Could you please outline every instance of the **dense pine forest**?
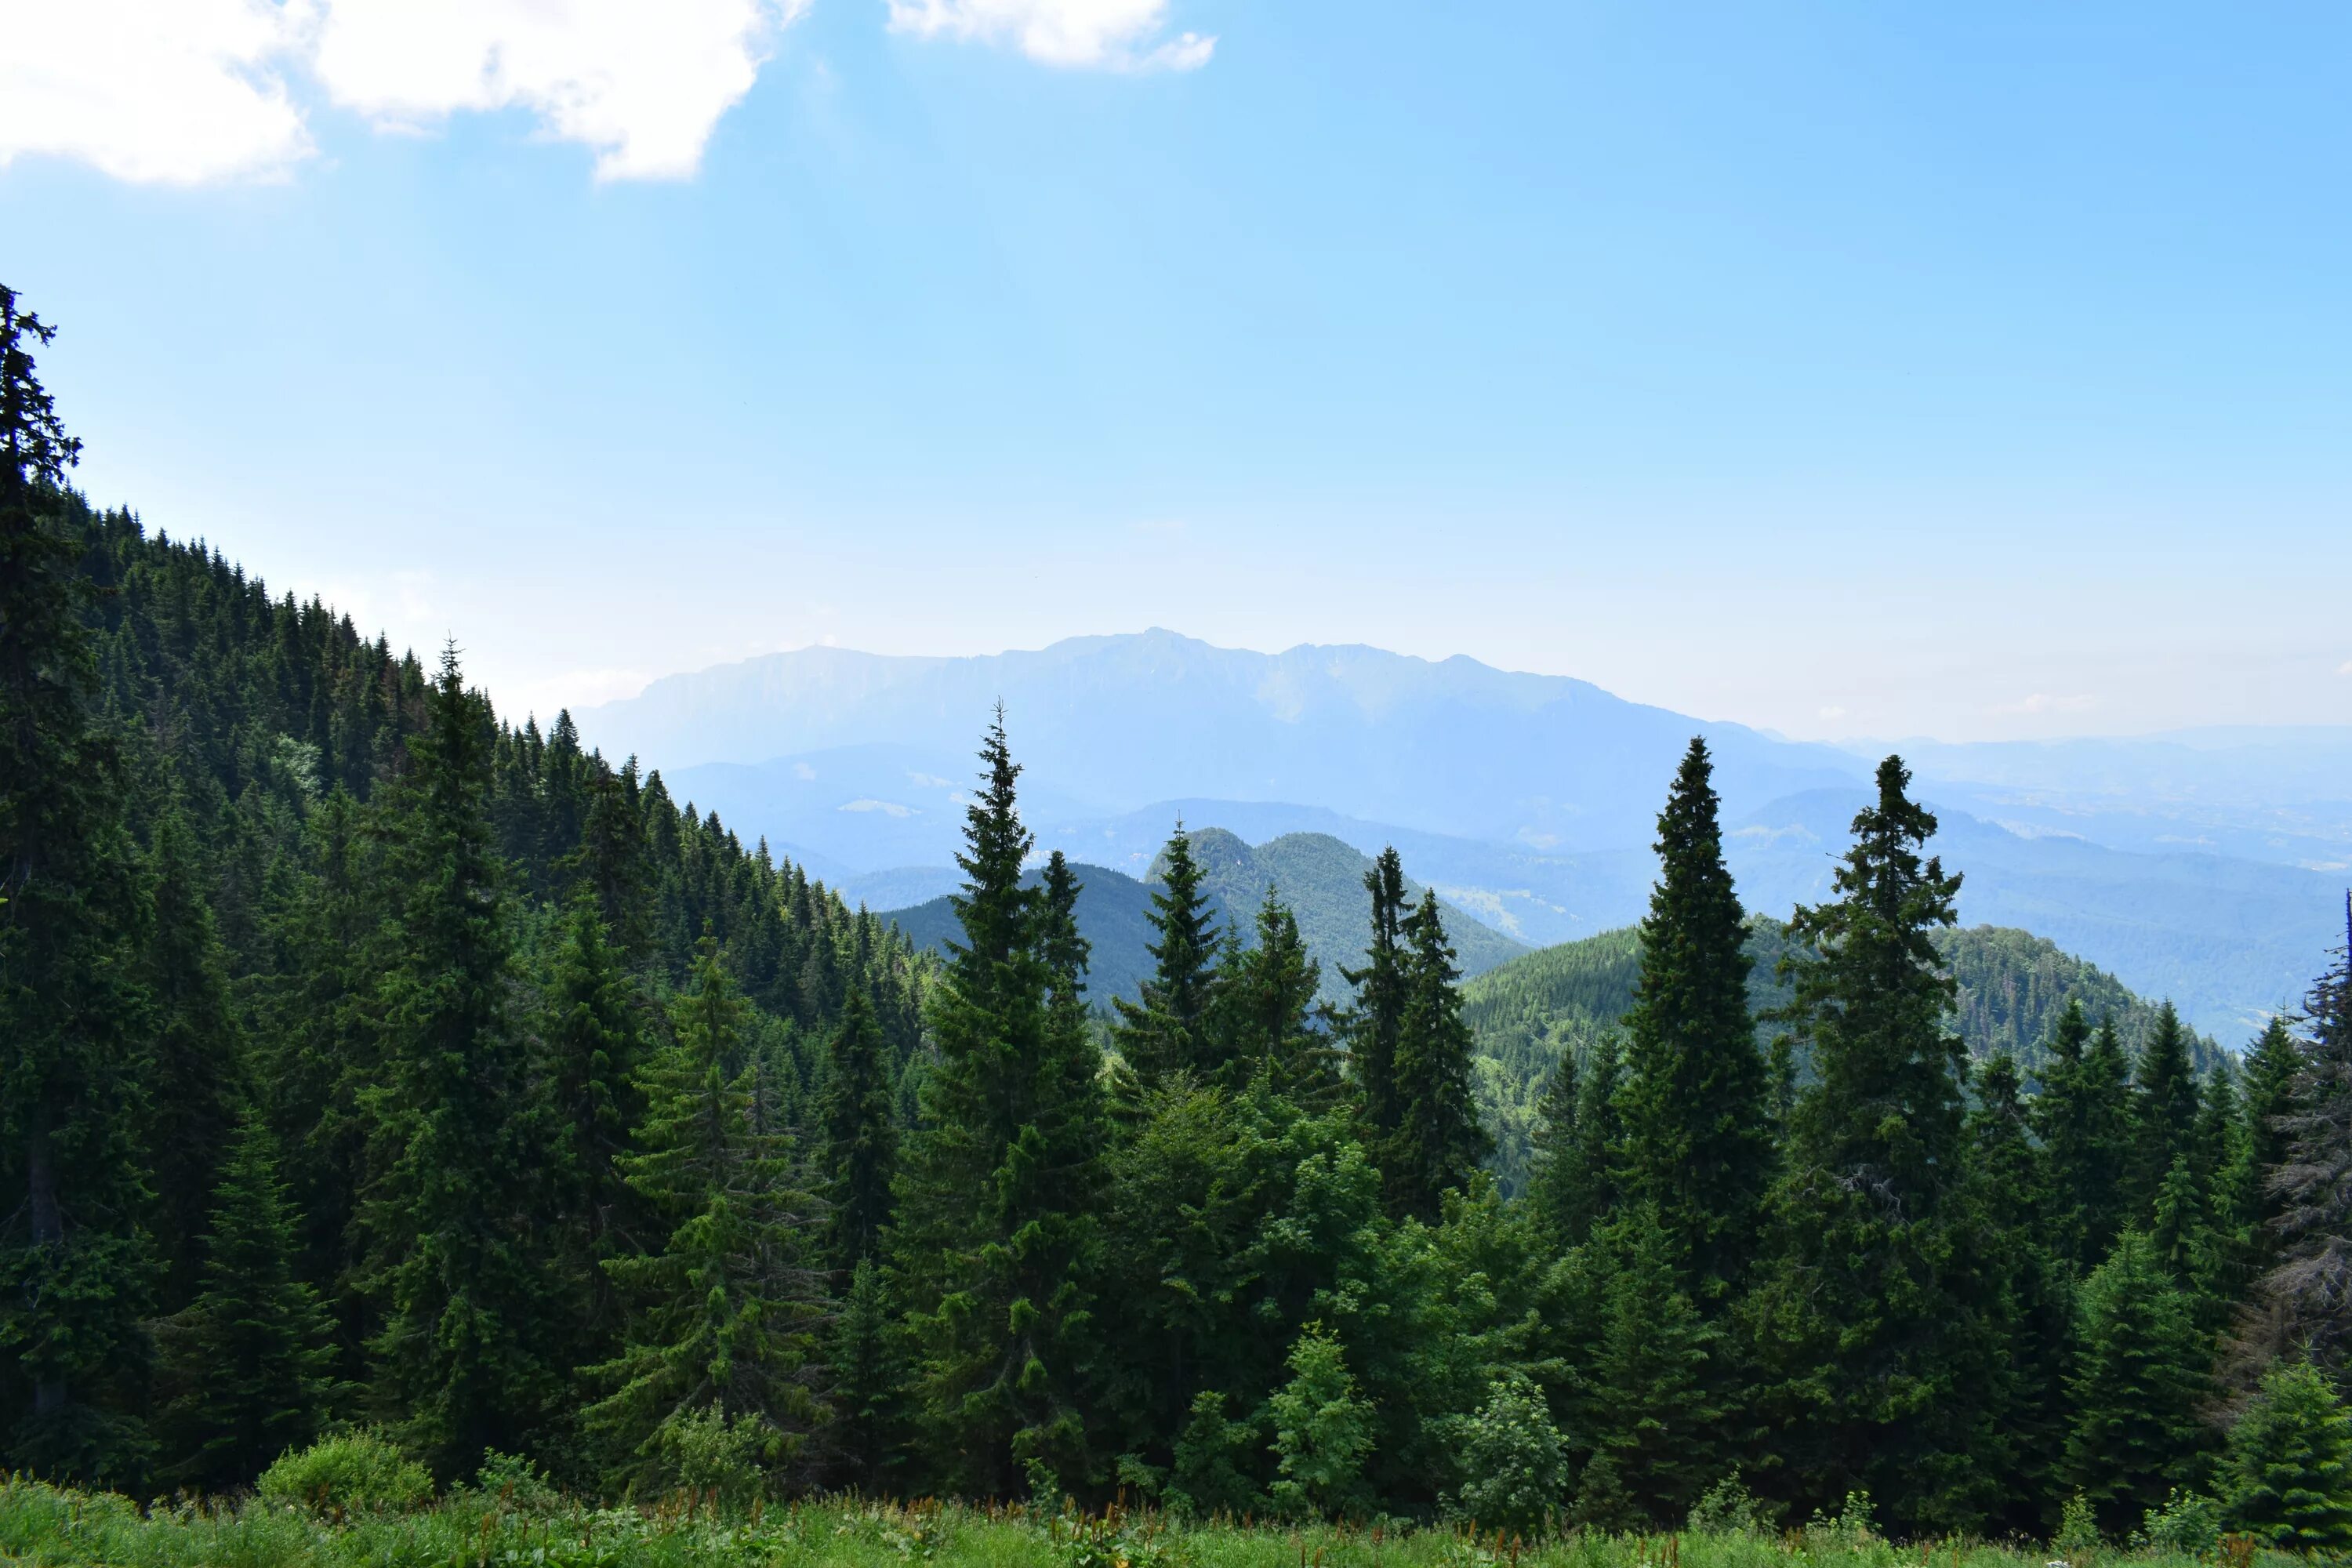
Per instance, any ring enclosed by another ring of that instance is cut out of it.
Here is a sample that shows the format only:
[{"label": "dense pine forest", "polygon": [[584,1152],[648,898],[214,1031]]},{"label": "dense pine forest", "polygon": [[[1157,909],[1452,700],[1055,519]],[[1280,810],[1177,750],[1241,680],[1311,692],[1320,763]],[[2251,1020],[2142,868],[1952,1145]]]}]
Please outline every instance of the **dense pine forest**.
[{"label": "dense pine forest", "polygon": [[1164,855],[1140,998],[1096,1005],[1068,863],[1033,856],[1006,714],[982,715],[952,945],[937,959],[573,731],[501,720],[448,647],[432,667],[69,488],[78,449],[36,374],[51,329],[0,298],[0,1393],[5,1464],[45,1483],[156,1495],[306,1497],[306,1475],[365,1476],[394,1501],[463,1483],[645,1501],[684,1494],[744,1506],[817,1495],[1138,1503],[1199,1520],[1465,1521],[1528,1536],[1714,1526],[2176,1542],[2228,1529],[2286,1551],[2352,1552],[2352,1420],[2342,1405],[2352,1312],[2352,956],[2315,931],[2312,996],[2236,1055],[2207,1053],[2178,1022],[2055,1007],[2036,1034],[1973,1064],[1959,1045],[1946,940],[1960,876],[1923,849],[1936,827],[1898,758],[1884,762],[1827,900],[1782,925],[1750,920],[1727,874],[1706,745],[1664,786],[1651,911],[1616,956],[1633,981],[1544,1070],[1521,1192],[1496,1184],[1453,938],[1391,850],[1365,879],[1372,937],[1336,1009],[1291,912],[1269,891],[1244,932],[1222,927],[1181,828]]}]

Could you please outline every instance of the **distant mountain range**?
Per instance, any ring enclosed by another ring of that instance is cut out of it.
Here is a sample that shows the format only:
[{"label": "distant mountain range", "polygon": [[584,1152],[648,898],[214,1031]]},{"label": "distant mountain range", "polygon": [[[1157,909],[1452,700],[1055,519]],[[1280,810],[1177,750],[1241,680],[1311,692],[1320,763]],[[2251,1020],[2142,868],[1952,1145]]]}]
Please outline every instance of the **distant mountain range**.
[{"label": "distant mountain range", "polygon": [[[660,766],[670,789],[876,909],[910,910],[950,889],[976,735],[1000,698],[1022,777],[1023,810],[1041,846],[1141,881],[1176,819],[1227,830],[1244,847],[1315,834],[1368,854],[1389,843],[1454,905],[1508,939],[1533,946],[1592,935],[1638,918],[1654,868],[1648,842],[1668,778],[1691,734],[1708,737],[1743,900],[1770,916],[1822,895],[1878,752],[1805,743],[1622,700],[1580,680],[1502,672],[1461,657],[1434,663],[1358,646],[1254,654],[1156,631],[972,658],[899,658],[815,647],[655,681],[640,696],[577,715],[588,741]],[[1985,745],[1902,742],[1923,795],[1944,816],[1937,848],[1964,874],[1963,919],[2027,928],[2114,973],[2142,994],[2172,996],[2194,1026],[2233,1046],[2303,991],[2342,930],[2341,898],[2352,868],[2352,727]]]}]

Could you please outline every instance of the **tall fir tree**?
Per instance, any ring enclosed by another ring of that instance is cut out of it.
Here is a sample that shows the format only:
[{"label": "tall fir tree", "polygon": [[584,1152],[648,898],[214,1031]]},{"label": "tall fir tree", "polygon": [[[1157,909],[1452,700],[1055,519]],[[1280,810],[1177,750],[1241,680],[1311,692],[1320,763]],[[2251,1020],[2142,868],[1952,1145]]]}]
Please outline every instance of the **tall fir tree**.
[{"label": "tall fir tree", "polygon": [[153,1223],[165,1275],[163,1304],[173,1311],[192,1299],[200,1263],[206,1207],[245,1094],[242,1036],[229,994],[226,958],[217,937],[192,832],[175,803],[157,819],[150,858],[155,914],[141,966],[152,1009],[141,1067],[150,1106],[143,1139],[157,1204]]},{"label": "tall fir tree", "polygon": [[1154,1086],[1174,1072],[1214,1075],[1223,1065],[1209,1022],[1215,1005],[1220,942],[1202,868],[1192,857],[1190,839],[1180,819],[1156,867],[1162,886],[1152,892],[1150,922],[1157,939],[1147,946],[1155,966],[1136,1001],[1114,998],[1118,1020],[1112,1034],[1118,1051],[1146,1087]]},{"label": "tall fir tree", "polygon": [[2110,1257],[2085,1281],[2081,1296],[2080,1346],[2071,1384],[2073,1415],[2065,1460],[2065,1480],[2093,1506],[2104,1529],[2120,1534],[2165,1500],[2173,1488],[2196,1486],[2202,1479],[2209,1445],[2199,1406],[2210,1392],[2211,1340],[2196,1328],[2189,1298],[2160,1260],[2147,1236],[2126,1230]]},{"label": "tall fir tree", "polygon": [[2176,1163],[2195,1159],[2199,1087],[2189,1056],[2188,1036],[2171,1002],[2164,1001],[2137,1064],[2131,1104],[2132,1150],[2129,1170],[2130,1222],[2147,1229]]},{"label": "tall fir tree", "polygon": [[2284,1160],[2270,1180],[2281,1205],[2275,1226],[2280,1238],[2279,1259],[2263,1283],[2270,1311],[2292,1345],[2323,1367],[2341,1369],[2352,1354],[2352,893],[2347,894],[2345,942],[2306,1000],[2293,1110],[2280,1121],[2286,1142]]},{"label": "tall fir tree", "polygon": [[1749,966],[1742,911],[1724,859],[1711,761],[1702,738],[1691,741],[1658,821],[1660,875],[1641,928],[1641,963],[1634,1005],[1626,1016],[1620,1187],[1630,1202],[1653,1204],[1692,1269],[1691,1288],[1703,1302],[1718,1302],[1742,1280],[1756,1233],[1756,1216],[1771,1173],[1767,1066],[1757,1046],[1746,993]]},{"label": "tall fir tree", "polygon": [[378,993],[384,1042],[383,1082],[369,1090],[378,1170],[362,1215],[370,1243],[369,1282],[381,1322],[371,1343],[375,1396],[439,1475],[467,1471],[486,1448],[522,1452],[546,1419],[558,1382],[546,1338],[548,1282],[537,1247],[537,1173],[544,1168],[527,1103],[525,1044],[511,1015],[513,944],[501,868],[487,811],[490,718],[483,700],[465,687],[454,647],[446,650],[429,698],[427,730],[408,743],[413,771],[392,806],[387,857],[404,900],[388,931],[389,961]]},{"label": "tall fir tree", "polygon": [[1575,1045],[1564,1048],[1540,1103],[1531,1154],[1528,1203],[1531,1213],[1556,1251],[1582,1244],[1620,1199],[1613,1174],[1622,1137],[1618,1113],[1622,1058],[1619,1037],[1612,1032],[1594,1039],[1580,1064]]},{"label": "tall fir tree", "polygon": [[1975,1462],[1994,1442],[1992,1393],[2003,1325],[1990,1317],[1955,1191],[1962,1177],[1961,1042],[1943,1026],[1954,993],[1929,935],[1952,922],[1959,879],[1919,849],[1937,829],[1935,816],[1908,798],[1909,771],[1894,756],[1878,767],[1876,800],[1853,819],[1854,844],[1834,876],[1835,902],[1799,910],[1790,924],[1793,1034],[1809,1046],[1817,1079],[1795,1110],[1786,1172],[1773,1197],[1778,1256],[1754,1308],[1753,1338],[1774,1372],[1765,1407],[1777,1415],[1792,1470],[1810,1483],[1802,1499],[1832,1505],[1848,1490],[1867,1489],[1904,1528],[1976,1528],[1989,1513],[1996,1472]]},{"label": "tall fir tree", "polygon": [[213,1492],[247,1485],[279,1454],[310,1441],[333,1416],[351,1391],[335,1375],[334,1326],[313,1289],[293,1271],[300,1252],[291,1203],[278,1176],[276,1141],[258,1113],[247,1110],[236,1126],[222,1163],[203,1247],[200,1290],[191,1305],[165,1325],[165,1374],[172,1392],[159,1425],[178,1451],[167,1472],[174,1480]]},{"label": "tall fir tree", "polygon": [[1333,1104],[1340,1088],[1336,1057],[1322,1024],[1328,1016],[1317,1000],[1322,971],[1304,942],[1295,915],[1270,884],[1255,919],[1255,942],[1227,943],[1217,989],[1218,1007],[1211,1031],[1225,1058],[1223,1082],[1235,1089],[1261,1073],[1274,1090],[1314,1110]]},{"label": "tall fir tree", "polygon": [[832,1267],[846,1275],[863,1262],[876,1258],[891,1213],[891,1185],[897,1164],[898,1135],[893,1115],[896,1094],[886,1044],[867,992],[862,984],[851,986],[840,1024],[830,1039],[816,1118],[824,1195],[830,1206],[828,1251]]},{"label": "tall fir tree", "polygon": [[2077,1000],[2070,998],[2046,1041],[2047,1061],[2040,1072],[2041,1090],[2032,1100],[2031,1114],[2044,1165],[2042,1187],[2050,1204],[2047,1232],[2054,1257],[2084,1273],[2105,1257],[2125,1220],[2133,1136],[2126,1062],[2111,1020],[2103,1021],[2095,1037]]},{"label": "tall fir tree", "polygon": [[1462,1017],[1455,952],[1446,935],[1435,893],[1429,890],[1402,927],[1408,952],[1407,1000],[1391,1063],[1391,1098],[1395,1105],[1396,1125],[1376,1150],[1392,1213],[1434,1221],[1444,1193],[1465,1187],[1492,1148],[1472,1090],[1474,1037]]},{"label": "tall fir tree", "polygon": [[903,1146],[887,1285],[907,1313],[914,1401],[936,1481],[971,1495],[1003,1497],[1025,1490],[1031,1462],[1074,1481],[1089,1468],[1079,1398],[1095,1334],[1087,1283],[1095,1252],[1102,1124],[1097,1053],[1076,1006],[1055,1004],[1074,981],[1045,956],[1049,940],[1065,942],[1037,890],[1022,886],[1021,868],[1033,840],[1017,815],[1016,781],[1000,713],[982,742],[983,785],[967,810],[963,890],[953,902],[964,931],[933,994],[931,1030],[937,1055],[922,1078],[920,1118]]},{"label": "tall fir tree", "polygon": [[2245,1189],[2243,1221],[2246,1227],[2246,1268],[2254,1278],[2261,1279],[2277,1260],[2284,1201],[2272,1178],[2286,1163],[2290,1146],[2289,1120],[2298,1111],[2297,1084],[2303,1063],[2295,1039],[2285,1017],[2274,1016],[2268,1021],[2244,1061],[2242,1108],[2246,1163],[2252,1177]]},{"label": "tall fir tree", "polygon": [[614,1390],[583,1413],[583,1423],[616,1446],[618,1478],[659,1489],[682,1483],[678,1450],[698,1420],[723,1419],[753,1447],[763,1469],[790,1472],[818,1420],[824,1367],[818,1352],[825,1295],[818,1235],[820,1205],[798,1184],[790,1137],[757,1125],[754,1066],[747,1062],[751,1010],[720,960],[714,939],[704,938],[687,992],[672,1005],[675,1042],[648,1061],[641,1076],[646,1116],[622,1164],[635,1194],[667,1232],[657,1250],[605,1263],[634,1306],[621,1353],[589,1374]]},{"label": "tall fir tree", "polygon": [[1370,938],[1363,969],[1341,969],[1342,977],[1357,994],[1342,1023],[1349,1053],[1349,1077],[1371,1139],[1377,1143],[1394,1131],[1402,1113],[1394,1092],[1394,1059],[1411,994],[1412,958],[1402,929],[1408,907],[1400,857],[1393,847],[1386,847],[1362,879],[1370,901]]},{"label": "tall fir tree", "polygon": [[135,1480],[147,1451],[137,1409],[147,1344],[142,1323],[155,1283],[138,1140],[143,1113],[137,1049],[148,1028],[147,1001],[136,975],[151,918],[123,812],[120,751],[98,721],[95,650],[81,620],[91,589],[76,573],[77,544],[58,524],[66,471],[79,457],[37,374],[33,353],[54,331],[0,287],[0,1401],[9,1461],[59,1479],[122,1483]]}]

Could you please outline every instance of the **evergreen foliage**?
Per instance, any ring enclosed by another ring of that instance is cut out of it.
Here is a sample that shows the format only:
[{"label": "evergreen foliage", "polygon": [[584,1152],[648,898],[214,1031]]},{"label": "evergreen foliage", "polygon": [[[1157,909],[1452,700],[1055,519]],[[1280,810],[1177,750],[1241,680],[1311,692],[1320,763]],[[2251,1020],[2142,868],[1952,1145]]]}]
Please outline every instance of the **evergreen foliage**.
[{"label": "evergreen foliage", "polygon": [[1463,1187],[1492,1147],[1472,1096],[1472,1037],[1461,1016],[1454,953],[1445,935],[1435,894],[1431,891],[1404,921],[1401,932],[1408,947],[1405,1005],[1382,1099],[1394,1109],[1395,1125],[1375,1151],[1387,1178],[1391,1212],[1435,1219],[1444,1193]]},{"label": "evergreen foliage", "polygon": [[1213,910],[1188,838],[1180,819],[1156,867],[1161,886],[1152,893],[1150,924],[1158,939],[1148,947],[1156,966],[1136,1002],[1117,998],[1118,1023],[1112,1036],[1121,1055],[1143,1084],[1154,1085],[1171,1073],[1215,1074],[1223,1066],[1207,1025],[1215,1002],[1220,941],[1213,928]]},{"label": "evergreen foliage", "polygon": [[2231,1526],[2276,1549],[2334,1558],[2352,1549],[2352,1420],[2328,1380],[2308,1363],[2273,1370],[2231,1432],[2225,1470],[2227,1510]]},{"label": "evergreen foliage", "polygon": [[817,1115],[831,1239],[829,1253],[834,1268],[845,1271],[878,1256],[883,1233],[890,1218],[891,1184],[897,1163],[898,1131],[893,1117],[896,1096],[885,1044],[871,1004],[863,986],[850,988],[839,1026],[833,1035]]},{"label": "evergreen foliage", "polygon": [[2190,1301],[2142,1232],[2126,1231],[2109,1258],[2085,1280],[2081,1297],[2080,1351],[2070,1384],[2074,1413],[2065,1457],[2067,1479],[2096,1512],[2103,1528],[2118,1534],[2164,1501],[2171,1487],[2196,1485],[2204,1467],[2207,1443],[2198,1408],[2209,1392],[2213,1344],[2195,1325]]}]

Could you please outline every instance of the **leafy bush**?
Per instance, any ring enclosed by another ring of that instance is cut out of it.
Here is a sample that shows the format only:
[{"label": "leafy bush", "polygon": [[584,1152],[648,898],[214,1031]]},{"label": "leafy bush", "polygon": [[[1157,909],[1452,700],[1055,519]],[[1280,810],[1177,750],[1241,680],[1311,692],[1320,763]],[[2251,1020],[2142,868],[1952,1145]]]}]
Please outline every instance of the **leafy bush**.
[{"label": "leafy bush", "polygon": [[2220,1501],[2198,1492],[2173,1488],[2163,1506],[2147,1510],[2143,1527],[2135,1534],[2133,1543],[2136,1547],[2168,1553],[2178,1553],[2201,1558],[2217,1552],[2222,1532],[2222,1512]]},{"label": "leafy bush", "polygon": [[1287,1359],[1293,1377],[1269,1402],[1275,1423],[1280,1477],[1272,1489],[1276,1503],[1292,1517],[1329,1516],[1349,1512],[1360,1504],[1363,1462],[1373,1443],[1373,1406],[1360,1397],[1339,1342],[1318,1321],[1301,1332]]},{"label": "leafy bush", "polygon": [[2071,1563],[2079,1563],[2095,1554],[2105,1543],[2097,1525],[2095,1512],[2084,1493],[2077,1489],[2063,1505],[2059,1531],[2050,1544],[2054,1554]]},{"label": "leafy bush", "polygon": [[1764,1533],[1769,1520],[1765,1509],[1746,1488],[1737,1468],[1709,1489],[1689,1512],[1686,1527],[1691,1534],[1754,1535]]},{"label": "leafy bush", "polygon": [[487,1449],[473,1489],[518,1511],[533,1514],[550,1512],[561,1507],[563,1500],[546,1473],[526,1458]]},{"label": "leafy bush", "polygon": [[713,1495],[730,1509],[746,1505],[764,1493],[772,1433],[757,1415],[747,1414],[730,1418],[722,1405],[672,1416],[660,1426],[655,1438],[666,1470],[687,1492]]},{"label": "leafy bush", "polygon": [[414,1507],[430,1499],[433,1489],[430,1475],[381,1432],[361,1430],[322,1439],[303,1449],[288,1451],[263,1471],[256,1489],[265,1501],[299,1507],[331,1519]]},{"label": "leafy bush", "polygon": [[1567,1476],[1563,1440],[1552,1424],[1539,1390],[1523,1373],[1515,1372],[1491,1384],[1487,1401],[1475,1415],[1454,1424],[1461,1465],[1468,1478],[1457,1495],[1458,1511],[1483,1530],[1535,1538],[1544,1531],[1561,1501]]}]

